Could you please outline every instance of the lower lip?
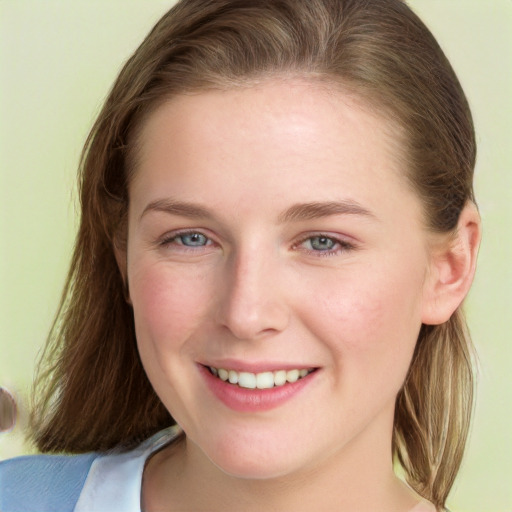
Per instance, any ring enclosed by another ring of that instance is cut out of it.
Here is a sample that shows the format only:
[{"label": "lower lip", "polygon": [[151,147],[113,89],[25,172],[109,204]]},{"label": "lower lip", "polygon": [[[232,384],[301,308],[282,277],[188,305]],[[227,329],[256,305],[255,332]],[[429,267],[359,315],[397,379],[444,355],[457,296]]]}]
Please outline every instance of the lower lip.
[{"label": "lower lip", "polygon": [[199,365],[200,371],[212,393],[225,405],[231,409],[240,412],[257,412],[264,411],[279,407],[294,397],[307,387],[314,379],[317,372],[313,372],[295,382],[267,389],[249,389],[240,387],[221,380],[213,375],[206,367]]}]

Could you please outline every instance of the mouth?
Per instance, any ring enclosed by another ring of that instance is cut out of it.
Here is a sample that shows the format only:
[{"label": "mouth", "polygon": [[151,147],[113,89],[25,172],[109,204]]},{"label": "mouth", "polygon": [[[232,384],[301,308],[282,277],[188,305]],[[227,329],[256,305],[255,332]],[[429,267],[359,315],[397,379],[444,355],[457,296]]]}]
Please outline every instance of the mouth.
[{"label": "mouth", "polygon": [[241,388],[250,389],[268,389],[285,386],[288,384],[292,384],[306,377],[317,369],[315,368],[299,368],[287,370],[266,371],[258,373],[254,373],[241,371],[241,372],[231,369],[221,368],[217,368],[210,366],[205,366],[211,375],[222,381]]}]

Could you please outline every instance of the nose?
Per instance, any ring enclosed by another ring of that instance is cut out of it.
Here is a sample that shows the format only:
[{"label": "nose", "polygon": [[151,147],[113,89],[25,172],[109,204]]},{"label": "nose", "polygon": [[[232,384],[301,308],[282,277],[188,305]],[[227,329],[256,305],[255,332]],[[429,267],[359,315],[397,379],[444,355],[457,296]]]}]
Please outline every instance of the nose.
[{"label": "nose", "polygon": [[252,254],[241,254],[233,255],[227,263],[222,290],[219,297],[219,309],[218,320],[221,325],[226,328],[239,340],[252,340],[280,332],[285,329],[289,321],[289,311],[286,301],[286,295],[279,269],[279,265],[274,258],[266,256],[259,251],[250,251]]}]

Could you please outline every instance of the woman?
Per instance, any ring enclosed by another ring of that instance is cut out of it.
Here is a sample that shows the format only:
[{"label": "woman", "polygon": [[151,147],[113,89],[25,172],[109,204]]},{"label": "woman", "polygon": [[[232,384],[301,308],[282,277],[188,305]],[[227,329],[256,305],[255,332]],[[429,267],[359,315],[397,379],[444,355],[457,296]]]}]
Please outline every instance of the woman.
[{"label": "woman", "polygon": [[[472,190],[475,145],[471,115],[456,76],[429,31],[402,1],[275,1],[184,0],[163,17],[122,70],[87,141],[81,168],[82,219],[64,298],[47,347],[47,369],[40,374],[40,399],[33,416],[34,437],[42,452],[87,453],[72,457],[40,456],[9,461],[0,466],[1,510],[262,510],[442,510],[461,461],[469,423],[472,389],[471,344],[460,308],[473,276],[481,231]],[[409,487],[393,474],[393,457],[403,468]]]}]

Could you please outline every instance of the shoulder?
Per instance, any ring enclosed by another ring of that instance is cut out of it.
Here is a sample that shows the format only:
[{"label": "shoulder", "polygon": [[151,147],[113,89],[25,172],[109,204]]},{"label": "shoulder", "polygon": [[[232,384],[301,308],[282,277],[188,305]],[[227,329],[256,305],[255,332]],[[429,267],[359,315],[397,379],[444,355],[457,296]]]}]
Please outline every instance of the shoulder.
[{"label": "shoulder", "polygon": [[5,512],[50,512],[57,511],[61,512],[72,511],[79,496],[92,464],[99,455],[93,453],[82,455],[41,455],[20,457],[0,462],[0,511]]}]

